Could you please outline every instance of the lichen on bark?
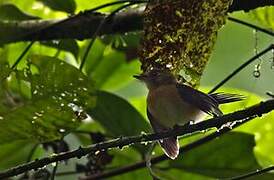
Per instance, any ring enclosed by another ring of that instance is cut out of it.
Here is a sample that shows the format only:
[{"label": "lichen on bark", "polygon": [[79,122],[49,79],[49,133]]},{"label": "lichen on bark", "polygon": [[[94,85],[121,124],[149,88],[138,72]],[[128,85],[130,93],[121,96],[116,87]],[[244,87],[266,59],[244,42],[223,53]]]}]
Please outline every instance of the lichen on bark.
[{"label": "lichen on bark", "polygon": [[148,4],[144,14],[144,34],[140,51],[140,59],[142,63],[142,70],[146,71],[152,68],[169,68],[174,75],[181,75],[182,80],[193,86],[199,85],[199,82],[203,72],[212,52],[216,39],[218,30],[225,24],[228,8],[232,0],[165,0],[159,1],[151,1]]}]

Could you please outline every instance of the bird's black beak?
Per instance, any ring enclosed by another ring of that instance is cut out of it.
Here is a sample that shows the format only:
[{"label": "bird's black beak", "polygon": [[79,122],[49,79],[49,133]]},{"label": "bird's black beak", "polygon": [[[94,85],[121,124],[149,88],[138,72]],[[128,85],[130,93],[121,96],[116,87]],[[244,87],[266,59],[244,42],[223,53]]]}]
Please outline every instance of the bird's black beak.
[{"label": "bird's black beak", "polygon": [[139,80],[144,80],[146,76],[143,74],[139,75],[134,75],[133,77]]},{"label": "bird's black beak", "polygon": [[139,80],[141,80],[141,76],[139,75],[133,75],[133,77]]}]

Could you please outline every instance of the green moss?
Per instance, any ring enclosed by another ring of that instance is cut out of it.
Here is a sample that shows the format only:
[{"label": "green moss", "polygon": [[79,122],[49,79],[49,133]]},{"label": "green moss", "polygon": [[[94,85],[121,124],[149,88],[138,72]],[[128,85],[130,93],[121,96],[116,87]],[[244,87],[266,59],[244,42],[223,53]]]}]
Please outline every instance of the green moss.
[{"label": "green moss", "polygon": [[184,74],[192,78],[182,76],[186,82],[188,78],[192,80],[188,83],[194,86],[198,85],[203,72],[212,52],[216,39],[218,30],[224,25],[227,14],[227,10],[232,0],[200,0],[184,1],[180,0],[176,1],[172,0],[164,0],[159,2],[151,1],[145,11],[144,32],[140,57],[142,64],[142,69],[145,71],[152,67],[159,67],[163,68],[168,67],[175,74],[184,71]]}]

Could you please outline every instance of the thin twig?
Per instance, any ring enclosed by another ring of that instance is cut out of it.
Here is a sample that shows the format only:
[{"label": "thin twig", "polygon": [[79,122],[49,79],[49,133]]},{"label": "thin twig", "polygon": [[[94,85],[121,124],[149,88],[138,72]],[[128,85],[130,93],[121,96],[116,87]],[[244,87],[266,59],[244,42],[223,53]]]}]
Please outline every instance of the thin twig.
[{"label": "thin twig", "polygon": [[262,28],[253,24],[251,24],[247,22],[231,17],[229,17],[227,18],[231,21],[239,24],[244,25],[251,28],[262,32],[271,36],[274,36],[274,32],[273,31]]},{"label": "thin twig", "polygon": [[271,166],[260,170],[252,171],[254,172],[249,172],[249,173],[234,177],[230,178],[225,178],[222,180],[240,180],[255,176],[257,176],[268,172],[274,170],[274,166]]},{"label": "thin twig", "polygon": [[208,92],[211,93],[215,91],[225,84],[227,82],[236,75],[247,66],[254,61],[265,54],[265,53],[269,52],[269,51],[274,49],[274,44],[271,44],[271,45],[259,53],[254,56],[250,59],[244,63],[230,74],[223,80],[219,83],[210,91]]},{"label": "thin twig", "polygon": [[16,67],[26,54],[35,42],[36,41],[32,41],[24,50],[20,55],[12,66],[11,69],[15,69]]},{"label": "thin twig", "polygon": [[172,130],[166,132],[149,134],[143,134],[136,136],[123,137],[104,142],[99,143],[95,144],[85,147],[79,147],[78,149],[43,158],[42,159],[23,164],[4,171],[0,173],[0,179],[6,178],[20,174],[33,169],[37,169],[52,163],[77,157],[80,158],[88,154],[111,148],[121,148],[127,145],[149,142],[158,140],[174,136],[180,136],[188,134],[195,132],[204,130],[215,127],[219,128],[228,123],[229,122],[241,121],[247,118],[251,118],[259,116],[263,114],[268,113],[274,109],[274,99],[272,99],[250,107],[244,110],[237,111],[220,117],[216,117],[196,124],[176,127]]}]

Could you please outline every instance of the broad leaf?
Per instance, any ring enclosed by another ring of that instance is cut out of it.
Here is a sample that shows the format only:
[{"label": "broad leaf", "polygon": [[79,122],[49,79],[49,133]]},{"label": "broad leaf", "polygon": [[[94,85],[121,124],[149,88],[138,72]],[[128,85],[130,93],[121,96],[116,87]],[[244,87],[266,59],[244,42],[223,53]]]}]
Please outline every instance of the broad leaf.
[{"label": "broad leaf", "polygon": [[89,110],[89,113],[95,120],[99,121],[108,132],[115,136],[120,136],[137,135],[143,132],[149,132],[150,130],[149,125],[140,113],[134,108],[125,100],[118,96],[107,92],[102,91],[98,91],[97,96],[96,107]]},{"label": "broad leaf", "polygon": [[[89,110],[88,112],[92,118],[99,122],[105,128],[107,133],[112,135],[116,137],[123,136],[128,136],[141,134],[143,132],[150,132],[150,128],[149,125],[140,113],[125,100],[113,94],[102,91],[98,91],[97,96],[97,100],[95,108]],[[135,146],[142,153],[146,152],[143,146]]]},{"label": "broad leaf", "polygon": [[[102,58],[101,58],[99,62],[97,62],[92,72],[90,72],[90,75],[95,82],[96,83],[96,87],[101,88],[115,72],[121,65],[125,63],[125,58],[124,54],[119,52],[115,51],[111,48],[110,49],[106,48],[104,51],[104,54]],[[89,52],[92,53],[92,52],[93,51]]]},{"label": "broad leaf", "polygon": [[[194,173],[196,173],[216,178],[226,178],[231,177],[252,171],[259,169],[260,167],[254,155],[253,150],[255,143],[254,136],[244,133],[234,132],[223,135],[219,138],[209,142],[184,154],[181,154],[178,159],[169,163],[171,167]],[[274,178],[274,175],[271,177]]]},{"label": "broad leaf", "polygon": [[18,141],[18,142],[1,145],[0,146],[1,151],[0,152],[0,160],[1,158],[0,165],[0,170],[1,170],[15,166],[21,164],[19,163],[24,163],[27,161],[29,154],[31,150],[34,146],[34,144],[32,143],[27,142],[23,141]]},{"label": "broad leaf", "polygon": [[65,106],[71,103],[84,107],[93,107],[95,100],[93,92],[94,92],[92,85],[92,83],[88,81],[87,77],[80,71],[75,67],[57,59],[51,57],[34,55],[30,59],[30,63],[35,66],[38,70],[40,74],[34,74],[29,77],[31,84],[31,90],[33,95],[33,99],[49,98],[53,99],[58,104],[65,103]]},{"label": "broad leaf", "polygon": [[4,4],[0,6],[0,20],[18,20],[18,21],[22,20],[39,19],[39,17],[34,16],[27,14],[23,12],[17,7],[13,4]]},{"label": "broad leaf", "polygon": [[73,14],[76,8],[76,4],[74,0],[37,0],[40,1],[47,6],[54,10],[56,10],[66,12],[72,14]]},{"label": "broad leaf", "polygon": [[32,99],[25,103],[21,106],[2,113],[0,123],[0,144],[11,142],[18,140],[27,140],[39,143],[59,139],[71,131],[77,128],[80,124],[82,119],[87,118],[81,116],[83,111],[88,107],[90,108],[94,106],[95,102],[95,97],[93,93],[93,88],[85,75],[81,73],[78,69],[66,63],[55,58],[40,56],[39,55],[30,57],[29,64],[31,64],[31,69],[24,72],[19,72],[17,77],[30,83]]},{"label": "broad leaf", "polygon": [[274,27],[274,8],[273,6],[269,6],[269,7],[258,8],[252,11],[251,12],[254,17],[263,25],[267,27],[272,29],[273,31]]},{"label": "broad leaf", "polygon": [[49,41],[41,42],[41,44],[47,46],[57,48],[57,49],[66,51],[72,53],[74,55],[75,59],[77,59],[79,54],[79,47],[76,41],[71,39],[64,39],[66,40],[54,41]]}]

